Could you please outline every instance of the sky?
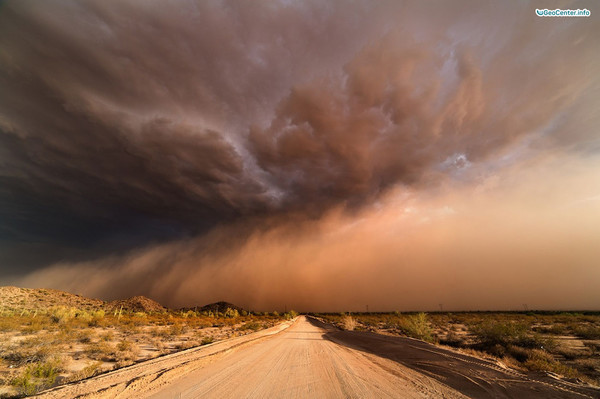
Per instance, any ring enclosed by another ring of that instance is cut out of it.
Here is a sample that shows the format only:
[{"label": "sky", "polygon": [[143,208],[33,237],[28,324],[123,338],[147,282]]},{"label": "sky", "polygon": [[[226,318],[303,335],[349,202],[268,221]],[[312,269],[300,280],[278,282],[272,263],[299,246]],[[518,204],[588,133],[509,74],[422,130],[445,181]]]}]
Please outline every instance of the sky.
[{"label": "sky", "polygon": [[[369,1],[118,1],[0,1],[0,285],[58,289],[107,300],[143,294],[170,307],[194,306],[222,300],[257,310],[343,311],[440,310],[600,309],[600,9],[597,2]],[[535,8],[589,9],[590,17],[537,17]]]}]

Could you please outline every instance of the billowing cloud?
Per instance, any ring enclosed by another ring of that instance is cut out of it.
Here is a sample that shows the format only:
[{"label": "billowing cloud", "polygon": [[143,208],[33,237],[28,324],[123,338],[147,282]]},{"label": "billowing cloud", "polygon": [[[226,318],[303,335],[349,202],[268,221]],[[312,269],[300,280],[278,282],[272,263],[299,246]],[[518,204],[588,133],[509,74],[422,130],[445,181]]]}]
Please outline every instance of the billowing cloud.
[{"label": "billowing cloud", "polygon": [[[539,178],[558,165],[553,160],[535,163],[516,185],[511,172],[492,176],[474,191],[470,188],[446,188],[444,195],[419,192],[391,192],[376,206],[370,206],[351,214],[336,208],[317,220],[291,219],[263,221],[261,231],[246,224],[223,227],[199,238],[148,247],[122,256],[114,256],[98,261],[57,264],[29,275],[22,283],[29,286],[50,285],[89,295],[116,298],[136,294],[146,294],[172,306],[195,305],[223,299],[256,309],[268,310],[288,308],[328,311],[349,310],[394,310],[437,309],[440,302],[447,310],[521,309],[523,303],[532,308],[571,309],[595,309],[598,305],[594,282],[600,278],[597,264],[600,242],[597,227],[600,220],[600,200],[588,196],[590,191],[582,183],[590,180],[597,184],[600,180],[590,168],[599,164],[571,160],[551,182]],[[540,192],[556,193],[558,187],[565,188],[563,193],[540,201]],[[574,180],[571,175],[574,171],[580,173]]]},{"label": "billowing cloud", "polygon": [[[28,284],[75,288],[68,281],[49,277],[59,268],[76,281],[94,276],[91,292],[100,296],[122,295],[133,270],[144,271],[143,291],[170,301],[167,292],[177,292],[179,305],[186,301],[189,281],[210,281],[198,300],[234,291],[234,299],[271,307],[288,291],[271,287],[264,298],[244,293],[244,285],[231,282],[240,273],[262,290],[273,285],[271,275],[298,282],[298,288],[316,279],[343,275],[335,253],[349,251],[366,266],[355,266],[347,281],[365,281],[361,273],[373,267],[372,281],[390,282],[382,276],[404,273],[392,260],[403,254],[380,246],[393,245],[372,212],[392,212],[389,198],[419,198],[423,205],[468,202],[497,176],[517,181],[508,202],[517,216],[538,206],[527,201],[557,196],[560,186],[542,190],[545,196],[522,202],[527,167],[549,163],[595,165],[599,147],[597,137],[600,79],[599,25],[596,18],[538,18],[533,4],[508,5],[473,2],[431,5],[418,2],[275,2],[256,4],[221,1],[135,2],[5,2],[0,5],[0,259],[11,281],[29,271]],[[447,242],[424,248],[433,222],[419,227],[419,243],[407,258],[427,277],[442,264],[418,253],[445,254]],[[357,218],[363,218],[361,233],[333,245],[325,239]],[[490,196],[487,211],[474,206],[473,215],[490,214],[501,205]],[[452,217],[459,232],[470,216],[467,210]],[[537,178],[553,180],[559,172],[544,169]],[[298,257],[281,270],[284,254]],[[412,231],[408,219],[401,218],[397,227]],[[570,8],[593,8],[593,3],[578,2]],[[576,231],[576,225],[556,217],[555,230],[563,221]],[[317,266],[309,273],[301,260]],[[576,191],[590,182],[577,179]],[[106,279],[106,267],[119,280]],[[373,248],[355,244],[372,241]],[[559,174],[566,185],[571,179]]]}]

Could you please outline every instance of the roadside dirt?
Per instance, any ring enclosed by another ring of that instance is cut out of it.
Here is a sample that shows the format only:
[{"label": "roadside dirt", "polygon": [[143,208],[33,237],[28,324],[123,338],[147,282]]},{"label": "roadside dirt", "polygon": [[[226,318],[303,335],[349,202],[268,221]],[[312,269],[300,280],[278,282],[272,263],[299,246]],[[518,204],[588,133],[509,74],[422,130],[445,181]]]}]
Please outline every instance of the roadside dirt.
[{"label": "roadside dirt", "polygon": [[55,388],[40,394],[42,398],[217,398],[385,398],[513,398],[596,398],[600,392],[554,385],[505,370],[479,359],[457,354],[420,341],[383,336],[371,333],[340,331],[329,325],[301,316],[294,321],[252,334],[181,352],[138,364],[77,383]]}]

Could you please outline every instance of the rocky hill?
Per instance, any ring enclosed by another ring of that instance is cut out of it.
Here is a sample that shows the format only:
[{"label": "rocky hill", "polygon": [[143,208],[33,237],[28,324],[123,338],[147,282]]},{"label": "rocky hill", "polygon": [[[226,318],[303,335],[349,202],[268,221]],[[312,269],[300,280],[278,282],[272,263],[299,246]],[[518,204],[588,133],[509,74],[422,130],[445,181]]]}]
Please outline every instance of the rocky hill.
[{"label": "rocky hill", "polygon": [[111,311],[121,309],[128,311],[141,312],[162,312],[168,310],[157,302],[153,300],[143,296],[135,296],[130,298],[121,300],[117,300],[110,302],[106,304],[106,309]]},{"label": "rocky hill", "polygon": [[58,306],[73,307],[88,310],[98,309],[104,307],[105,302],[101,300],[88,298],[78,295],[52,289],[38,289],[22,288],[10,286],[0,287],[0,311],[5,310],[13,311],[32,310],[32,311],[45,309]]},{"label": "rocky hill", "polygon": [[79,295],[52,289],[38,289],[22,288],[10,286],[0,287],[0,311],[21,311],[25,310],[32,311],[41,310],[60,306],[71,307],[88,311],[102,309],[109,311],[120,309],[124,311],[141,312],[162,312],[168,310],[155,301],[143,296],[137,296],[127,299],[118,300],[107,302],[97,299],[87,298]]},{"label": "rocky hill", "polygon": [[[0,312],[5,311],[21,311],[25,310],[32,311],[41,310],[59,306],[70,307],[88,311],[102,309],[109,311],[121,310],[132,312],[164,312],[170,310],[150,298],[142,296],[136,296],[126,299],[115,300],[108,302],[97,299],[86,298],[80,295],[52,289],[38,289],[22,288],[10,286],[0,287]],[[243,309],[230,303],[221,301],[213,303],[200,307],[187,307],[179,310],[190,310],[220,312],[225,312],[227,308],[237,311],[241,313]]]}]

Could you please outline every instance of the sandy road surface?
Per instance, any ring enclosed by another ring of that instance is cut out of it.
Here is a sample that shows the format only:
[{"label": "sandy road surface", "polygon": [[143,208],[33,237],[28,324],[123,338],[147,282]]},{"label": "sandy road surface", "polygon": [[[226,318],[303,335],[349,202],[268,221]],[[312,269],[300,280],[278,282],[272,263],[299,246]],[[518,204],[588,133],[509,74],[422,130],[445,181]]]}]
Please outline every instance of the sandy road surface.
[{"label": "sandy road surface", "polygon": [[477,398],[573,398],[598,397],[598,391],[575,390],[568,386],[557,387],[497,368],[491,363],[447,351],[419,341],[366,333],[342,332],[318,321],[300,316],[294,323],[209,346],[191,350],[142,363],[121,370],[47,392],[43,397],[178,398],[454,398],[472,397]]}]

